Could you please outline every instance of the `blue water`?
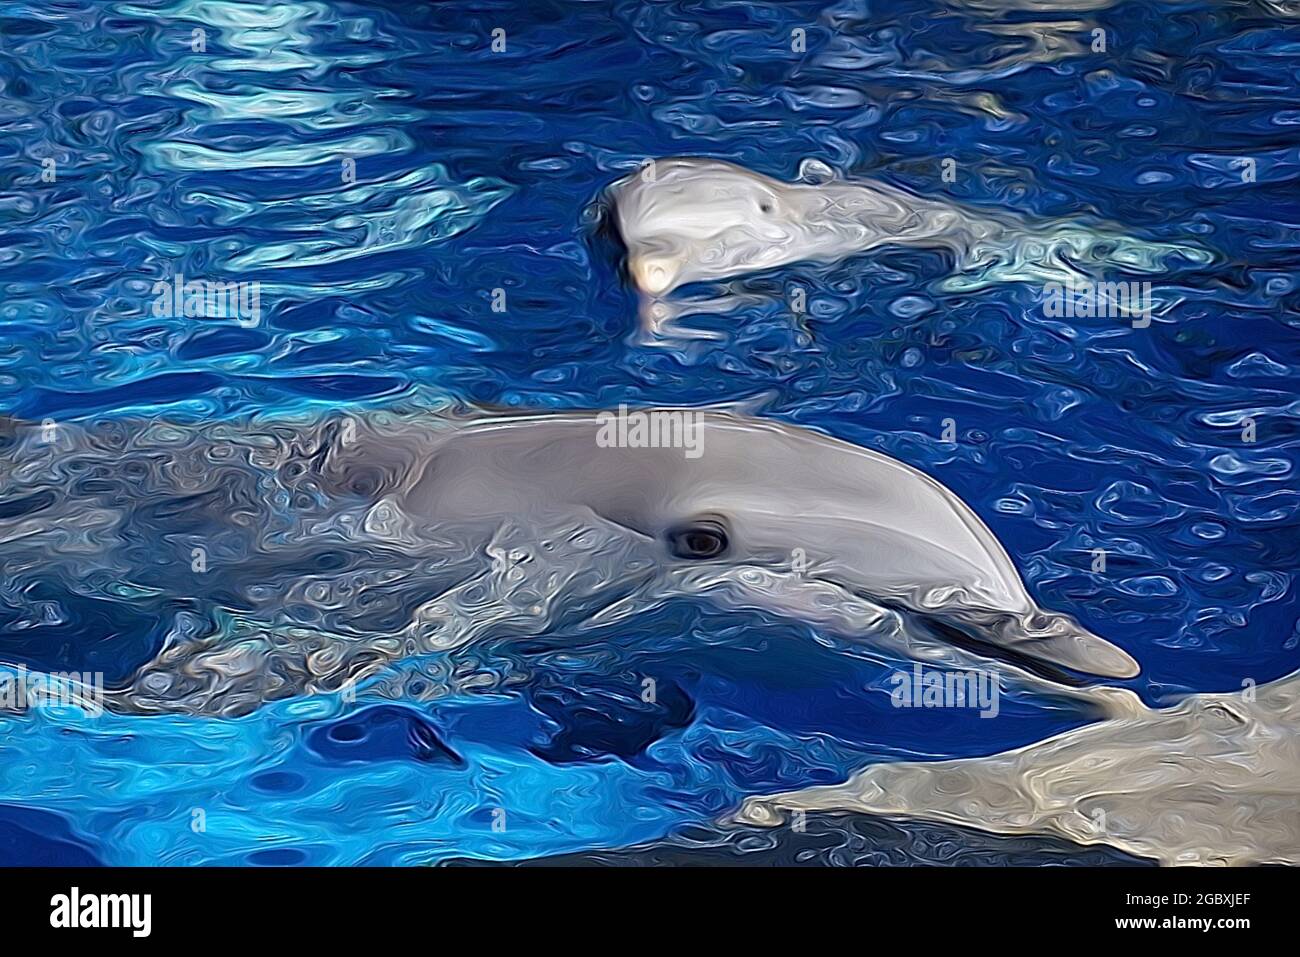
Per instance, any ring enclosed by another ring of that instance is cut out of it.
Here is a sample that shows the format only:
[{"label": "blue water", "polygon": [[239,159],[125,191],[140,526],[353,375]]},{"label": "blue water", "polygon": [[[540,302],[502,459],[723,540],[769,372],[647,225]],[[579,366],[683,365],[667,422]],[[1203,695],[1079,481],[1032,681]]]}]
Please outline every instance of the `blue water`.
[{"label": "blue water", "polygon": [[[135,415],[214,421],[456,399],[491,407],[555,408],[755,401],[759,414],[822,430],[925,469],[967,501],[1001,539],[1041,605],[1069,612],[1142,662],[1132,687],[1153,705],[1185,691],[1232,690],[1300,667],[1296,468],[1300,356],[1300,21],[1293,6],[1259,3],[1091,3],[1042,11],[973,2],[812,3],[65,2],[0,4],[0,412],[25,420],[68,422]],[[726,616],[684,600],[577,647],[566,634],[496,651],[524,680],[434,700],[290,698],[236,719],[34,711],[0,715],[0,854],[7,863],[206,864],[417,864],[464,857],[509,860],[651,842],[686,824],[712,825],[748,795],[841,780],[874,759],[986,754],[1034,741],[1088,720],[1059,702],[1017,697],[994,722],[970,712],[892,710],[880,667],[792,623]],[[748,280],[758,292],[805,286],[809,316],[797,323],[777,295],[699,322],[724,338],[656,347],[635,342],[636,299],[619,274],[618,251],[589,222],[601,189],[649,156],[714,155],[789,180],[805,156],[931,194],[1038,217],[1121,224],[1128,234],[1212,249],[1217,265],[1154,279],[1169,309],[1144,330],[1114,319],[1047,319],[1033,287],[1006,283],[958,296],[939,290],[952,265],[936,251],[889,249],[820,268],[794,266]],[[67,586],[54,639],[37,643],[6,614],[0,660],[36,668],[86,660],[122,669],[156,624],[116,596],[75,599]],[[151,287],[174,274],[261,282],[258,322],[156,317]],[[659,683],[654,705],[638,697],[645,674]],[[957,182],[940,180],[941,158],[958,160]],[[1107,549],[1107,572],[1092,572],[1092,548]],[[793,29],[806,29],[807,52],[791,51]],[[1091,50],[1093,28],[1106,30],[1107,52]],[[507,311],[492,311],[492,289],[507,291]],[[940,441],[945,418],[956,421],[957,442]]]}]

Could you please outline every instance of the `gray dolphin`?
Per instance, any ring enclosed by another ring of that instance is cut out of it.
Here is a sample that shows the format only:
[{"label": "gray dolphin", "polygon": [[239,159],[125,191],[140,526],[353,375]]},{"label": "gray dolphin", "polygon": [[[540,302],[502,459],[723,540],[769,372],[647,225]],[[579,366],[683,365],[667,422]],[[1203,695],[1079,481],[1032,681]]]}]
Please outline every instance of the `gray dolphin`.
[{"label": "gray dolphin", "polygon": [[[332,422],[194,426],[117,422],[105,433],[62,426],[55,442],[42,444],[39,426],[6,453],[0,544],[11,595],[36,594],[26,583],[53,580],[171,621],[167,642],[108,703],[124,710],[244,713],[265,702],[373,676],[400,658],[454,651],[491,636],[539,635],[565,624],[594,629],[681,595],[698,595],[724,607],[768,610],[925,658],[897,623],[922,621],[935,648],[977,652],[1119,679],[1137,674],[1135,660],[1064,615],[1040,609],[1028,594],[1005,551],[978,517],[943,485],[901,462],[809,430],[727,412],[664,409],[469,417],[377,414]],[[105,477],[68,483],[68,474]]]},{"label": "gray dolphin", "polygon": [[876,604],[921,615],[1020,656],[1077,671],[1114,678],[1132,678],[1140,669],[1127,653],[1085,630],[1069,617],[1040,609],[1028,594],[1005,550],[976,514],[948,489],[923,473],[887,456],[802,428],[716,411],[661,409],[629,413],[660,424],[660,434],[680,421],[688,440],[675,447],[602,447],[597,438],[614,424],[613,413],[558,413],[487,420],[454,432],[430,451],[415,480],[394,497],[396,507],[412,520],[444,531],[457,526],[495,527],[503,520],[525,514],[592,514],[640,538],[665,575],[684,577],[701,568],[743,568],[795,576],[781,588],[754,586],[749,597],[759,605],[788,611],[800,588],[830,585]]},{"label": "gray dolphin", "polygon": [[1031,223],[1013,212],[970,208],[947,200],[923,197],[879,180],[837,178],[822,164],[806,160],[801,168],[802,182],[784,182],[727,162],[700,158],[659,159],[612,185],[611,193],[617,227],[627,248],[629,274],[640,291],[656,298],[690,282],[712,281],[799,262],[831,262],[884,245],[899,244],[949,249],[968,278],[946,284],[953,290],[972,289],[996,281],[1063,281],[1082,276],[1076,264],[1095,262],[1134,272],[1157,273],[1174,254],[1196,264],[1212,261],[1210,253],[1189,246],[1148,242],[1069,223]]}]

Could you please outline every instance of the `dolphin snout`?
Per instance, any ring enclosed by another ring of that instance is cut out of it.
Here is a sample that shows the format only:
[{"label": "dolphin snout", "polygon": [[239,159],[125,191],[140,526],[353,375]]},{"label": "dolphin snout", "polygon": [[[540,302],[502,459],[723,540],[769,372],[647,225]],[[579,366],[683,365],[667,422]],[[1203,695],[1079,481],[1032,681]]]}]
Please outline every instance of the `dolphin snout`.
[{"label": "dolphin snout", "polygon": [[638,289],[644,293],[652,295],[659,295],[671,289],[679,273],[681,264],[679,260],[671,257],[657,256],[634,256],[629,259],[629,271]]}]

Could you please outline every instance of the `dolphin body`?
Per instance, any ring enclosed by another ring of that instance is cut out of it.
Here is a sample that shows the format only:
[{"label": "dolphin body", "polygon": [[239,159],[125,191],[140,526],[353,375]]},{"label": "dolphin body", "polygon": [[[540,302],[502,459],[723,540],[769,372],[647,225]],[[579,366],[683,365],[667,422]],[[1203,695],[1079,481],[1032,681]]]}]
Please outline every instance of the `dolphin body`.
[{"label": "dolphin body", "polygon": [[855,774],[848,782],[746,800],[736,819],[758,826],[773,826],[791,811],[849,811],[956,823],[1000,834],[1054,834],[1080,844],[1107,844],[1170,866],[1300,864],[1300,817],[1295,798],[1300,782],[1300,671],[1270,683],[1231,693],[1194,693],[1170,708],[1147,708],[1127,689],[1108,689],[1131,700],[1104,720],[1013,750],[989,756],[940,761],[880,763]]},{"label": "dolphin body", "polygon": [[0,458],[7,497],[0,505],[0,557],[11,603],[52,579],[172,621],[164,645],[111,694],[109,709],[241,714],[277,698],[341,688],[407,657],[451,652],[484,638],[542,634],[561,625],[598,628],[682,595],[697,595],[726,608],[773,611],[917,657],[935,656],[901,635],[901,619],[924,621],[936,636],[1012,662],[1116,678],[1136,675],[1134,659],[1062,614],[1041,610],[1029,596],[1006,552],[974,512],[937,481],[899,461],[810,430],[726,412],[663,408],[622,414],[677,423],[689,447],[638,442],[616,430],[614,413],[574,412],[482,417],[377,414],[323,423],[196,426],[114,422],[108,433],[65,426],[51,443],[36,426]]},{"label": "dolphin body", "polygon": [[924,197],[878,180],[836,178],[825,164],[804,160],[800,182],[784,182],[724,161],[696,158],[671,158],[652,161],[647,167],[616,182],[609,190],[616,224],[627,251],[627,270],[636,287],[650,299],[664,297],[684,284],[723,279],[800,262],[827,263],[890,244],[947,249],[964,275],[945,282],[946,291],[970,291],[997,281],[1067,282],[1085,279],[1084,265],[1107,265],[1126,272],[1155,273],[1167,269],[1166,260],[1176,256],[1198,265],[1213,261],[1209,253],[1190,246],[1139,241],[1113,231],[1096,230],[1070,223],[1031,223],[1012,212],[970,208],[944,200]]}]

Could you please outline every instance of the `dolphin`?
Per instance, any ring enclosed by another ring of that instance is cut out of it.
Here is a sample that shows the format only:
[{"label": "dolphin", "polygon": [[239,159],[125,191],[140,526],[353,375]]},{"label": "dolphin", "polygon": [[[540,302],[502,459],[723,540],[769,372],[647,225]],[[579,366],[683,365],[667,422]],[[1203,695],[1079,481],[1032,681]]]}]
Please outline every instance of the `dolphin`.
[{"label": "dolphin", "polygon": [[1054,834],[1083,845],[1107,844],[1170,866],[1300,864],[1300,819],[1295,798],[1300,782],[1300,671],[1274,681],[1229,693],[1196,693],[1167,708],[1147,708],[1129,689],[1109,689],[1128,698],[1105,719],[1014,750],[989,756],[938,761],[880,763],[855,774],[848,782],[747,799],[735,818],[755,826],[775,826],[791,811],[849,811],[954,823],[1002,834]]},{"label": "dolphin", "polygon": [[[593,630],[685,594],[723,606],[789,616],[895,650],[926,655],[899,624],[915,622],[930,645],[1001,659],[1036,676],[1082,683],[1074,674],[1126,679],[1139,673],[1134,658],[1062,614],[1042,609],[1031,599],[1005,550],[972,510],[935,479],[895,459],[807,429],[725,410],[620,410],[494,415],[373,415],[319,423],[207,427],[115,422],[107,437],[65,425],[53,451],[32,434],[4,457],[8,495],[0,504],[0,547],[10,597],[36,593],[30,583],[55,578],[170,621],[165,643],[111,694],[110,709],[241,714],[275,698],[339,689],[407,657],[451,652],[488,637],[543,634],[564,625]],[[49,616],[47,589],[29,617]]]},{"label": "dolphin", "polygon": [[1078,264],[1106,264],[1129,272],[1154,273],[1166,269],[1166,259],[1177,256],[1197,265],[1213,261],[1209,252],[1185,245],[1144,242],[1111,230],[1096,230],[1069,223],[1032,223],[1010,211],[973,208],[942,199],[924,197],[877,179],[843,180],[818,161],[804,160],[798,182],[785,182],[721,160],[683,157],[656,160],[613,184],[608,191],[615,223],[627,251],[627,271],[638,291],[653,301],[688,283],[716,281],[800,262],[829,263],[885,245],[907,245],[950,250],[965,278],[944,284],[949,291],[969,291],[997,281],[1064,282],[1085,278]]},{"label": "dolphin", "polygon": [[[509,517],[530,512],[589,512],[643,540],[667,575],[688,578],[692,569],[740,567],[796,573],[804,582],[829,584],[879,605],[920,615],[1017,655],[1085,673],[1114,678],[1135,677],[1139,666],[1126,652],[1092,634],[1065,615],[1041,610],[1028,594],[1005,550],[976,514],[952,492],[926,474],[892,458],[807,429],[719,410],[653,409],[630,413],[645,422],[683,422],[695,441],[655,447],[601,447],[596,438],[613,424],[612,413],[556,413],[489,420],[464,429],[432,452],[418,479],[397,498],[401,512],[443,530],[456,523],[481,522],[490,527]],[[782,596],[755,595],[760,604],[782,605]]]}]

